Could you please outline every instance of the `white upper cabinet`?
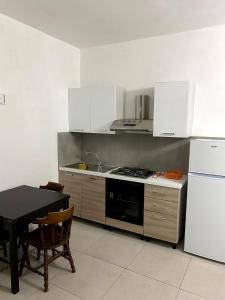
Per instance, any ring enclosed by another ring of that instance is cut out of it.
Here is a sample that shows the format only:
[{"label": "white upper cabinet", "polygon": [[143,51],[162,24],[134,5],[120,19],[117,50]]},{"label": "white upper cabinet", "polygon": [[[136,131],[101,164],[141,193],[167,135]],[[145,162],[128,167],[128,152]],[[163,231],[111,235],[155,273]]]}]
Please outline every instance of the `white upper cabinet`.
[{"label": "white upper cabinet", "polygon": [[162,82],[156,83],[155,89],[154,102],[154,115],[153,132],[153,136],[168,137],[179,137],[183,138],[191,136],[192,125],[193,105],[193,87],[189,81],[178,81],[174,82]]},{"label": "white upper cabinet", "polygon": [[115,119],[120,119],[124,118],[124,89],[119,87],[113,86],[109,86],[105,87],[93,87],[77,88],[69,89],[69,103],[68,107],[69,111],[69,127],[70,131],[79,132],[108,133],[112,133],[110,130],[110,126]]},{"label": "white upper cabinet", "polygon": [[91,132],[110,133],[110,127],[112,123],[115,119],[122,119],[124,116],[124,90],[121,88],[112,86],[110,87],[100,87],[94,88],[92,95],[91,107],[90,111],[91,117]]},{"label": "white upper cabinet", "polygon": [[86,88],[70,88],[68,92],[68,109],[69,125],[69,129],[70,131],[79,132],[89,132],[91,127],[90,116],[90,93],[88,89]]}]

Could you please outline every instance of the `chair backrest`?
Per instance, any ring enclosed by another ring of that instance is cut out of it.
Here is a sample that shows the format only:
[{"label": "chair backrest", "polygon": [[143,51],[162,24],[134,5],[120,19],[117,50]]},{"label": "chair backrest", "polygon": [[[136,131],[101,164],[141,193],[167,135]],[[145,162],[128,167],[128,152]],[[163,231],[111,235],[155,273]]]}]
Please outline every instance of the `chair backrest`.
[{"label": "chair backrest", "polygon": [[36,224],[38,224],[40,229],[41,241],[42,244],[41,247],[46,248],[52,249],[64,244],[69,241],[71,229],[72,220],[74,208],[74,206],[71,207],[63,211],[57,212],[51,212],[45,217],[36,219]]},{"label": "chair backrest", "polygon": [[40,188],[43,189],[45,189],[54,191],[59,192],[63,192],[64,188],[64,186],[63,185],[59,183],[51,182],[49,181],[47,185],[43,186],[41,184]]}]

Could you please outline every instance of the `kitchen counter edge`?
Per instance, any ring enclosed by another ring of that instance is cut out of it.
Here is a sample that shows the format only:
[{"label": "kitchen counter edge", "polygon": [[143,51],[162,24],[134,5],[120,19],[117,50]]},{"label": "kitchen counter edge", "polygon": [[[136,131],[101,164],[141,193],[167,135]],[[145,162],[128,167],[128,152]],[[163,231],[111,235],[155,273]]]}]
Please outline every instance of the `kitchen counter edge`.
[{"label": "kitchen counter edge", "polygon": [[114,179],[123,180],[134,182],[144,183],[145,184],[149,184],[166,187],[171,188],[180,189],[186,184],[187,180],[187,175],[183,175],[183,176],[180,180],[176,180],[168,179],[162,176],[156,177],[158,178],[150,177],[146,179],[131,177],[123,176],[114,174],[110,174],[110,171],[105,173],[92,171],[75,169],[73,168],[63,167],[59,167],[59,171],[63,171],[76,173],[79,174],[96,176]]}]

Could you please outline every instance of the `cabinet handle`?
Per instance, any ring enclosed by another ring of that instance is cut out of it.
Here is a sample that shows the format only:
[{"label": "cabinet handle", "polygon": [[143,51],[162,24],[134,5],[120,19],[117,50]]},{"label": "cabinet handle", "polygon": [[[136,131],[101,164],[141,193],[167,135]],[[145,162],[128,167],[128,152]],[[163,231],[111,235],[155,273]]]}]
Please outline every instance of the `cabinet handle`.
[{"label": "cabinet handle", "polygon": [[87,177],[92,180],[96,180],[96,178],[92,177]]},{"label": "cabinet handle", "polygon": [[165,196],[164,195],[162,192],[152,191],[153,194],[161,196]]},{"label": "cabinet handle", "polygon": [[176,134],[173,132],[164,132],[160,134],[163,135],[174,136]]},{"label": "cabinet handle", "polygon": [[159,220],[166,220],[168,218],[164,217],[158,217],[154,215],[152,215],[152,219]]},{"label": "cabinet handle", "polygon": [[85,130],[83,129],[73,129],[72,132],[83,132]]},{"label": "cabinet handle", "polygon": [[64,175],[69,176],[75,176],[72,174],[67,173]]}]

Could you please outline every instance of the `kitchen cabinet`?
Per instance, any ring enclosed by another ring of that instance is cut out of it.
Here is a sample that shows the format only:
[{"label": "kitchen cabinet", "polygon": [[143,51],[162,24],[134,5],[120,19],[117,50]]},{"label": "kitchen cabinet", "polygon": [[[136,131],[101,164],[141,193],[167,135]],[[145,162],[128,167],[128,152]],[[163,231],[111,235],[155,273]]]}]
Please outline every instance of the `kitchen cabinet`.
[{"label": "kitchen cabinet", "polygon": [[184,227],[185,209],[186,189],[186,185],[181,189],[177,189],[151,185],[145,185],[144,210],[144,234],[145,236],[154,238],[170,242],[174,244],[177,244],[180,238],[183,233]]},{"label": "kitchen cabinet", "polygon": [[75,207],[74,212],[74,216],[82,217],[82,218],[105,224],[105,178],[97,176],[93,176],[80,174],[72,172],[63,171],[59,171],[59,182],[64,185],[64,193],[69,194],[70,196],[70,201]]},{"label": "kitchen cabinet", "polygon": [[144,184],[144,222],[143,226],[132,224],[107,217],[106,216],[105,202],[106,194],[106,186],[105,177],[77,173],[60,170],[59,173],[59,182],[64,185],[64,192],[71,195],[70,202],[75,205],[74,216],[115,227],[138,233],[142,235],[170,242],[174,244],[177,244],[184,231],[184,227],[186,203],[186,183],[180,188],[172,188],[150,184]]},{"label": "kitchen cabinet", "polygon": [[105,178],[94,176],[86,175],[83,181],[82,182],[82,197],[81,212],[81,216],[82,218],[101,223],[105,224]]},{"label": "kitchen cabinet", "polygon": [[156,83],[155,89],[154,102],[154,115],[153,132],[153,136],[164,137],[178,137],[183,138],[191,136],[192,124],[193,106],[193,102],[194,92],[193,85],[188,81],[176,81],[172,82],[162,82]]},{"label": "kitchen cabinet", "polygon": [[74,216],[76,216],[80,217],[81,215],[81,204],[82,188],[82,184],[84,176],[84,175],[77,174],[73,172],[69,172],[59,171],[59,181],[63,186],[64,184],[64,193],[70,195],[70,203],[74,205]]},{"label": "kitchen cabinet", "polygon": [[106,87],[91,87],[75,88],[69,89],[68,98],[69,96],[68,103],[69,127],[70,132],[82,132],[105,133],[114,133],[110,131],[110,127],[112,123],[115,119],[120,119],[124,118],[124,89],[120,87],[114,86],[108,86]]},{"label": "kitchen cabinet", "polygon": [[69,89],[68,94],[68,108],[69,126],[69,130],[72,132],[90,132],[91,130],[90,115],[90,101],[89,97],[90,93],[88,89],[86,88],[75,88],[73,89]]}]

